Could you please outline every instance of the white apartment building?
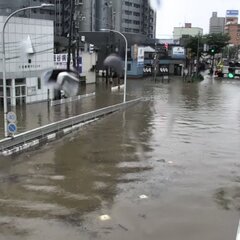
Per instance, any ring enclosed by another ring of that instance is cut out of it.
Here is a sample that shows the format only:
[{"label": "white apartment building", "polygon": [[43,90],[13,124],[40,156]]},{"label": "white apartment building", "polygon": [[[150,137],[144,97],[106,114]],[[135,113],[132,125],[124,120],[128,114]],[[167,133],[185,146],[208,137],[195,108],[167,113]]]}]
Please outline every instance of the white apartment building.
[{"label": "white apartment building", "polygon": [[192,27],[190,23],[186,23],[184,27],[174,27],[173,36],[173,38],[174,40],[181,39],[183,35],[187,36],[185,35],[194,36],[192,37],[199,35],[203,35],[203,29],[198,27]]},{"label": "white apartment building", "polygon": [[[48,88],[48,85],[40,78],[43,72],[54,67],[54,59],[53,55],[54,43],[54,36],[53,21],[47,20],[42,20],[27,18],[12,17],[8,23],[5,30],[5,41],[6,63],[7,95],[8,103],[15,107],[16,104],[29,103],[47,100],[53,98],[53,90]],[[3,100],[2,61],[2,44],[0,44],[1,53],[0,56],[0,100]],[[5,16],[0,16],[0,28],[2,32],[4,22],[6,18]]]}]

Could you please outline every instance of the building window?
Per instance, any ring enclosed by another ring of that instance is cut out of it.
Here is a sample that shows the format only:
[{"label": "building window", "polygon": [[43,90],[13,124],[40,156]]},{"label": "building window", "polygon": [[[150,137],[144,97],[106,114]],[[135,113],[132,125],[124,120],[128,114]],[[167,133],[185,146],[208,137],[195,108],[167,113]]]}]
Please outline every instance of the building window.
[{"label": "building window", "polygon": [[129,28],[125,28],[125,32],[131,32],[131,29]]},{"label": "building window", "polygon": [[132,20],[128,19],[124,19],[124,22],[130,24],[132,23]]},{"label": "building window", "polygon": [[42,89],[41,88],[41,78],[40,77],[37,79],[38,83],[38,90]]},{"label": "building window", "polygon": [[140,8],[140,4],[134,4],[135,9],[136,8]]},{"label": "building window", "polygon": [[131,64],[129,64],[131,63],[127,64],[127,71],[131,71]]},{"label": "building window", "polygon": [[125,10],[125,14],[128,15],[132,15],[132,11]]},{"label": "building window", "polygon": [[139,29],[133,29],[134,34],[135,33],[139,33],[140,32]]},{"label": "building window", "polygon": [[133,24],[138,25],[140,25],[140,21],[138,21],[134,20],[133,23]]},{"label": "building window", "polygon": [[140,16],[140,13],[138,12],[133,12],[133,15],[136,16]]},{"label": "building window", "polygon": [[132,3],[127,1],[125,3],[126,6],[132,6]]}]

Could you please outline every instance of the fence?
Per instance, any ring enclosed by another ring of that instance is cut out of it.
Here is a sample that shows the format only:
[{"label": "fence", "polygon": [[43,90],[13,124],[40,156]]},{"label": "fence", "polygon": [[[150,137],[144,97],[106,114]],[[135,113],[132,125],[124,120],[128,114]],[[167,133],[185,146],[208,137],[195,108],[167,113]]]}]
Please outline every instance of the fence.
[{"label": "fence", "polygon": [[96,95],[94,91],[93,93],[87,93],[89,94],[75,96],[63,99],[55,100],[51,100],[51,106],[54,106],[62,104],[71,102],[79,100],[85,98],[89,97],[94,96]]},{"label": "fence", "polygon": [[[117,111],[139,102],[143,99],[141,98],[133,100],[123,103],[110,106],[93,111],[76,116],[69,118],[56,122],[31,130],[17,135],[11,138],[6,138],[0,141],[0,150],[3,155],[9,155],[16,152],[26,149],[39,144],[47,139],[49,140],[56,137],[57,133],[64,134],[73,130],[75,126],[81,123],[89,121]],[[64,129],[67,130],[69,131],[64,131]]]}]

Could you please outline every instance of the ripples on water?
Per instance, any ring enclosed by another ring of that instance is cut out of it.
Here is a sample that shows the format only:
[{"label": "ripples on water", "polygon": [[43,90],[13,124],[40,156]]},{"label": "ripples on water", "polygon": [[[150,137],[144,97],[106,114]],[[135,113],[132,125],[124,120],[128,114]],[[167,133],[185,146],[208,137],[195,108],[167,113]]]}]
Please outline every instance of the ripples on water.
[{"label": "ripples on water", "polygon": [[[6,229],[4,235],[19,235],[20,239],[32,234],[37,240],[42,238],[28,229],[45,229],[50,236],[61,239],[69,232],[74,240],[78,233],[67,227],[74,226],[81,228],[84,214],[100,210],[113,205],[118,199],[126,201],[136,201],[139,195],[144,194],[153,198],[162,198],[169,186],[182,190],[187,189],[193,192],[207,189],[214,192],[213,196],[218,204],[226,208],[240,208],[236,202],[239,198],[239,190],[236,179],[240,177],[235,165],[240,160],[240,141],[239,137],[240,125],[240,87],[239,83],[231,84],[208,81],[200,83],[188,84],[174,83],[166,84],[131,80],[128,88],[129,92],[128,97],[145,97],[144,101],[136,107],[130,108],[126,111],[114,114],[82,128],[80,132],[72,134],[71,141],[69,136],[58,142],[49,145],[39,150],[1,161],[0,184],[0,229]],[[47,225],[51,223],[62,236],[51,232]],[[22,225],[30,218],[32,222],[29,228]],[[230,188],[217,188],[227,182],[231,184]],[[62,228],[62,223],[68,224]]]}]

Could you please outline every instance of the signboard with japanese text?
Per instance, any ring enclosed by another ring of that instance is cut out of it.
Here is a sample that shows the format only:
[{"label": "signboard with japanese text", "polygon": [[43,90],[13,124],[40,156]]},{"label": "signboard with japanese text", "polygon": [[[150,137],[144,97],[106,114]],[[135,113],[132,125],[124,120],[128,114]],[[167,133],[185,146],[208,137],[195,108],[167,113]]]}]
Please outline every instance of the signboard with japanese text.
[{"label": "signboard with japanese text", "polygon": [[137,62],[138,65],[143,65],[144,63],[144,47],[138,47]]},{"label": "signboard with japanese text", "polygon": [[238,17],[239,13],[239,11],[237,10],[227,10],[226,13],[226,17]]},{"label": "signboard with japanese text", "polygon": [[185,58],[185,48],[183,47],[173,47],[172,50],[172,57],[175,58],[181,58],[181,59]]}]

